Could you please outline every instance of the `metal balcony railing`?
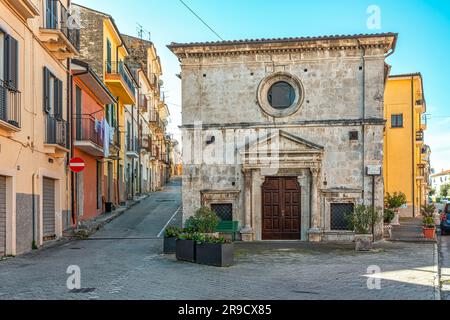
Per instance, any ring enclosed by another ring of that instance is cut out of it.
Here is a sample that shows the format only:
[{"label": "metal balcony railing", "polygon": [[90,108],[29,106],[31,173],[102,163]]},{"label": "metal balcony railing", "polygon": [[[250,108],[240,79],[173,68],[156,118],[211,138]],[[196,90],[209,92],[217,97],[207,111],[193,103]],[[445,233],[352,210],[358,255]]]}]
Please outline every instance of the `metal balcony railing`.
[{"label": "metal balcony railing", "polygon": [[137,138],[133,138],[133,139],[129,136],[127,136],[127,149],[126,147],[127,152],[132,152],[137,153],[139,149],[139,142]]},{"label": "metal balcony railing", "polygon": [[416,134],[416,141],[419,142],[423,142],[424,140],[424,131],[420,130],[421,131],[417,131]]},{"label": "metal balcony railing", "polygon": [[133,94],[134,97],[135,95],[135,87],[133,83],[131,74],[128,69],[127,65],[122,61],[106,61],[105,64],[105,69],[107,74],[118,74],[120,75],[127,86]]},{"label": "metal balcony railing", "polygon": [[68,143],[67,139],[68,135],[68,128],[67,121],[60,119],[56,118],[53,116],[48,115],[46,118],[46,144],[55,144],[67,149]]},{"label": "metal balcony railing", "polygon": [[75,23],[71,23],[71,16],[69,10],[63,6],[59,0],[45,0],[46,6],[46,13],[44,25],[44,29],[60,30],[73,46],[78,50],[80,49],[80,31],[79,26],[76,26]]},{"label": "metal balcony railing", "polygon": [[21,126],[21,93],[15,89],[9,86],[7,82],[0,80],[0,120],[5,122],[18,128],[22,127]]},{"label": "metal balcony railing", "polygon": [[96,127],[96,123],[95,119],[91,116],[85,115],[81,115],[76,117],[75,121],[76,123],[76,141],[90,141],[98,146],[103,148],[104,143],[104,139],[100,128],[97,122],[97,129]]}]

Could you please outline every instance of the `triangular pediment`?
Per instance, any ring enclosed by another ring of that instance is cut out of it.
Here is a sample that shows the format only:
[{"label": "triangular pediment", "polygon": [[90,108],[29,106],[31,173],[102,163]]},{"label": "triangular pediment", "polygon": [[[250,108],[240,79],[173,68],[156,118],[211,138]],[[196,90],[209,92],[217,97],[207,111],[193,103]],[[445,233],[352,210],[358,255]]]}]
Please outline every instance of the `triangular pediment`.
[{"label": "triangular pediment", "polygon": [[282,130],[276,130],[259,139],[255,139],[255,140],[245,145],[245,147],[240,151],[246,153],[250,152],[251,153],[258,152],[258,150],[271,150],[275,148],[281,153],[287,152],[290,153],[321,153],[324,149],[324,147],[304,139],[296,135],[287,132]]}]

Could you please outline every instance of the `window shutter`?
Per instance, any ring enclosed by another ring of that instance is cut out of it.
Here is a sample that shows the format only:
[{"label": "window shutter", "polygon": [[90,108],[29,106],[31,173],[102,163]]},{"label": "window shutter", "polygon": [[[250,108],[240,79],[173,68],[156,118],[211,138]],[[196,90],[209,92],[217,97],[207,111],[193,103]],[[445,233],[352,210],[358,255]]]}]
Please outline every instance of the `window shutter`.
[{"label": "window shutter", "polygon": [[63,84],[61,80],[57,79],[55,79],[55,117],[58,119],[62,119],[63,117]]},{"label": "window shutter", "polygon": [[50,108],[49,89],[49,83],[50,75],[49,70],[45,67],[44,68],[43,90],[43,108],[45,113],[49,113],[50,112]]},{"label": "window shutter", "polygon": [[8,86],[13,89],[18,89],[18,41],[11,36],[6,34],[5,41],[5,66],[4,70],[5,74],[5,79]]}]

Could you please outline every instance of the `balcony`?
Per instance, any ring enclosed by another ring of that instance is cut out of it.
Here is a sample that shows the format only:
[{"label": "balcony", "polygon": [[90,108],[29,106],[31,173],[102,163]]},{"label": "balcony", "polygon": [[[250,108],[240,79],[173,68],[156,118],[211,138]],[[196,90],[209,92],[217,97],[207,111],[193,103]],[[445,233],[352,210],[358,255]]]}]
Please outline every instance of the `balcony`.
[{"label": "balcony", "polygon": [[141,140],[140,151],[144,153],[150,154],[151,156],[152,152],[152,141],[150,136],[148,135],[144,135]]},{"label": "balcony", "polygon": [[61,158],[65,156],[69,152],[68,147],[68,126],[67,121],[60,119],[56,118],[53,116],[46,116],[46,127],[44,148],[46,154],[52,155],[57,158]]},{"label": "balcony", "polygon": [[141,112],[144,113],[148,112],[149,108],[148,109],[149,101],[146,95],[144,94],[140,94],[139,97],[139,105],[138,103]]},{"label": "balcony", "polygon": [[21,93],[8,85],[5,81],[0,81],[0,129],[8,133],[20,131],[21,125]]},{"label": "balcony", "polygon": [[39,16],[39,11],[38,4],[36,0],[6,0],[25,20]]},{"label": "balcony", "polygon": [[416,132],[416,144],[419,144],[417,145],[423,144],[424,140],[424,131],[422,130],[420,130]]},{"label": "balcony", "polygon": [[128,69],[124,62],[110,62],[106,61],[105,64],[105,82],[109,88],[113,95],[119,97],[121,101],[125,104],[135,104],[135,87],[132,78],[131,73]]},{"label": "balcony", "polygon": [[126,155],[131,158],[138,158],[139,156],[139,146],[138,139],[135,138],[133,139],[132,140],[130,136],[127,136],[127,142]]},{"label": "balcony", "polygon": [[79,28],[70,16],[68,9],[63,6],[59,0],[45,0],[45,11],[44,24],[40,29],[39,38],[50,51],[55,55],[58,60],[62,61],[68,58],[72,58],[78,55],[80,47],[80,32]]},{"label": "balcony", "polygon": [[97,123],[97,129],[95,119],[91,116],[82,115],[75,118],[76,128],[75,139],[74,146],[83,151],[87,153],[96,157],[102,157],[104,154],[104,140],[101,131]]}]

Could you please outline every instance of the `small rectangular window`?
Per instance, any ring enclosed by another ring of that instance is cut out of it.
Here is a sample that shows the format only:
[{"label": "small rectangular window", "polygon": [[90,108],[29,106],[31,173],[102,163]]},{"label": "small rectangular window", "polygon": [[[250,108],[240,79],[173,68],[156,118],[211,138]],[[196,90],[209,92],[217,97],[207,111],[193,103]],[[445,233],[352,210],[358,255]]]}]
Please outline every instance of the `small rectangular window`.
[{"label": "small rectangular window", "polygon": [[392,115],[391,118],[391,127],[394,128],[402,128],[403,126],[403,114],[398,114],[396,115]]},{"label": "small rectangular window", "polygon": [[354,209],[354,204],[352,203],[333,203],[330,205],[331,209],[331,230],[340,230],[351,231],[347,217],[349,214],[353,213]]},{"label": "small rectangular window", "polygon": [[211,210],[213,210],[222,221],[232,221],[233,219],[233,215],[232,204],[211,204]]}]

